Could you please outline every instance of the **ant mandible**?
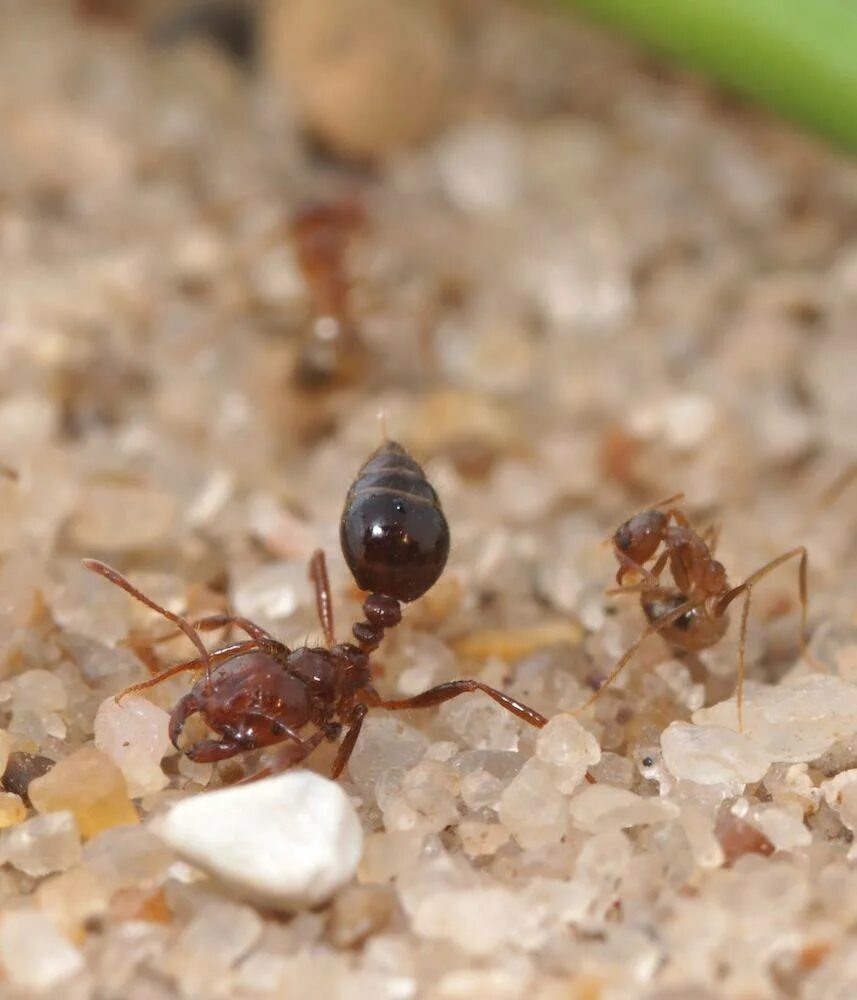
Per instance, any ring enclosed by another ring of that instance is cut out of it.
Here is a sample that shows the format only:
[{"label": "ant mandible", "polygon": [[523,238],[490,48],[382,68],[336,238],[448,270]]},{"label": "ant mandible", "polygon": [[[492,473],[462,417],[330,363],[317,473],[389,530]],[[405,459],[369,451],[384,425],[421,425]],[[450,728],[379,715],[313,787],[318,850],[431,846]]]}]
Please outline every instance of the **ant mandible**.
[{"label": "ant mandible", "polygon": [[[645,640],[657,632],[673,646],[685,651],[699,651],[713,646],[726,634],[729,622],[727,611],[735,599],[744,594],[738,645],[736,697],[739,730],[743,730],[743,693],[747,626],[752,588],[764,577],[791,558],[799,557],[799,592],[801,607],[800,647],[802,655],[810,657],[807,646],[807,549],[800,545],[769,561],[736,586],[729,586],[725,566],[713,557],[718,532],[713,527],[700,536],[691,526],[686,516],[675,504],[684,498],[680,492],[636,514],[619,526],[612,536],[612,544],[619,566],[616,576],[617,587],[607,593],[637,593],[649,624],[618,661],[605,681],[579,710],[587,709],[619,675]],[[660,577],[668,566],[674,585],[663,586]],[[639,581],[628,585],[622,581],[631,572]]]},{"label": "ant mandible", "polygon": [[[344,557],[360,589],[370,592],[363,603],[364,620],[352,626],[355,642],[335,643],[331,596],[324,554],[319,550],[310,558],[309,569],[326,646],[290,649],[262,628],[244,617],[226,614],[213,615],[191,622],[153,602],[113,568],[92,558],[83,561],[87,568],[101,575],[174,623],[196,646],[199,656],[169,668],[149,680],[126,688],[117,698],[148,689],[183,671],[204,671],[171,712],[169,734],[173,744],[194,762],[213,762],[274,744],[284,743],[276,768],[264,768],[254,778],[300,763],[324,740],[336,741],[346,729],[332,765],[332,777],[339,776],[349,759],[369,708],[411,709],[435,706],[467,692],[482,691],[511,713],[539,729],[547,723],[546,717],[502,692],[471,678],[446,682],[411,698],[384,700],[371,685],[370,656],[380,644],[386,631],[401,622],[401,606],[425,594],[439,578],[448,557],[450,536],[438,496],[419,465],[400,444],[387,440],[364,464],[348,492],[340,524],[340,541]],[[228,625],[242,629],[250,638],[209,652],[198,632]],[[215,735],[181,748],[179,743],[187,718],[198,713]]]}]

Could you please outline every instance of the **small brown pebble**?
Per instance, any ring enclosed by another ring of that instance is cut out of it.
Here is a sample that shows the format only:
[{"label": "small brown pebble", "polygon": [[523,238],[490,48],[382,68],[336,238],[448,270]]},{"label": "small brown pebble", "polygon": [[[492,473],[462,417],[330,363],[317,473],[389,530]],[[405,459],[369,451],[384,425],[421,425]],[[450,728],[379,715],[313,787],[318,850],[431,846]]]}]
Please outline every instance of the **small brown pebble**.
[{"label": "small brown pebble", "polygon": [[54,761],[44,756],[18,751],[10,754],[6,768],[0,781],[4,790],[20,796],[27,805],[31,804],[28,795],[28,789],[31,781],[44,775],[54,766]]},{"label": "small brown pebble", "polygon": [[369,935],[382,929],[389,921],[393,912],[393,895],[386,886],[352,886],[338,895],[331,907],[328,922],[328,936],[334,945],[342,948],[355,947],[364,941]]},{"label": "small brown pebble", "polygon": [[160,888],[154,891],[135,888],[126,888],[115,893],[110,902],[110,914],[113,920],[120,922],[127,921],[141,921],[149,923],[157,923],[168,924],[172,921],[173,915],[168,903],[164,890]]},{"label": "small brown pebble", "polygon": [[715,826],[715,834],[723,850],[726,863],[731,864],[744,854],[752,853],[768,856],[774,852],[774,845],[764,834],[755,827],[733,814],[730,810],[726,809],[718,816]]}]

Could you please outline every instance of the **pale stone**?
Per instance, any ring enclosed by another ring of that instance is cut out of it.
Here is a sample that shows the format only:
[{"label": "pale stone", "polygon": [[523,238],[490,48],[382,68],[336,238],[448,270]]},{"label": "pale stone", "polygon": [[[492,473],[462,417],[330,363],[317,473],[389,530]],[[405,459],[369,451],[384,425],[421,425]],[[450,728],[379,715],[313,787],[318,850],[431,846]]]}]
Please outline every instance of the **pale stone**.
[{"label": "pale stone", "polygon": [[598,763],[601,758],[601,748],[594,736],[586,730],[574,716],[567,714],[562,714],[553,717],[539,733],[536,742],[536,756],[551,767],[557,789],[566,794],[571,793],[583,779],[589,767]]},{"label": "pale stone", "polygon": [[107,755],[93,748],[84,748],[57,762],[48,773],[30,783],[28,791],[31,802],[38,812],[45,814],[65,810],[73,812],[84,838],[88,838],[114,826],[139,823],[139,816],[129,797],[122,772]]},{"label": "pale stone", "polygon": [[12,748],[12,740],[10,734],[4,729],[0,729],[0,775],[4,774],[8,762],[9,754]]},{"label": "pale stone", "polygon": [[5,972],[13,986],[28,990],[41,991],[51,990],[76,975],[84,966],[83,956],[57,929],[46,915],[29,909],[5,913],[0,924],[0,955]]},{"label": "pale stone", "polygon": [[420,855],[424,840],[424,833],[416,828],[402,831],[369,833],[365,839],[363,854],[359,868],[359,879],[364,882],[384,882],[394,879],[415,865]]},{"label": "pale stone", "polygon": [[156,833],[182,857],[223,880],[247,898],[289,911],[319,904],[329,898],[355,874],[363,845],[362,825],[352,804],[339,785],[310,771],[297,770],[245,785],[192,796],[176,804],[152,826]]},{"label": "pale stone", "polygon": [[838,774],[826,781],[822,782],[821,787],[825,800],[838,814],[843,823],[851,830],[852,834],[857,833],[857,769],[849,769]]},{"label": "pale stone", "polygon": [[255,621],[269,622],[288,618],[298,607],[298,595],[306,586],[306,566],[298,561],[279,561],[236,572],[234,576],[231,591],[232,602],[237,612]]},{"label": "pale stone", "polygon": [[392,714],[372,713],[366,719],[348,765],[348,773],[364,800],[374,801],[376,783],[379,777],[390,768],[408,769],[421,761],[430,743],[425,735],[399,717]]},{"label": "pale stone", "polygon": [[533,849],[559,842],[566,831],[568,823],[568,808],[567,801],[554,784],[552,768],[540,760],[533,758],[524,765],[520,772],[505,789],[500,799],[499,814],[502,823],[524,849]]},{"label": "pale stone", "polygon": [[657,798],[645,798],[624,789],[597,784],[586,786],[573,797],[570,804],[571,821],[580,829],[592,833],[617,830],[635,826],[669,821],[679,816],[679,808],[673,803]]},{"label": "pale stone", "polygon": [[121,770],[126,782],[129,795],[134,798],[156,792],[169,783],[159,764],[171,745],[168,733],[169,714],[146,699],[132,694],[119,702],[112,696],[105,699],[98,708],[94,724],[94,739],[96,747],[110,757]]},{"label": "pale stone", "polygon": [[34,817],[7,830],[0,838],[0,858],[32,877],[40,877],[67,869],[81,860],[81,840],[79,828],[73,815],[68,810]]},{"label": "pale stone", "polygon": [[259,915],[249,907],[218,900],[203,906],[183,929],[169,951],[163,963],[164,971],[176,980],[182,997],[227,997],[232,995],[232,968],[256,943],[262,935],[263,923]]},{"label": "pale stone", "polygon": [[4,792],[0,792],[0,829],[4,829],[22,822],[27,817],[27,809],[21,797],[13,793]]},{"label": "pale stone", "polygon": [[773,759],[761,748],[744,735],[719,726],[698,726],[676,720],[662,732],[661,743],[664,763],[675,777],[706,785],[725,785],[731,794],[739,794],[747,783],[762,780]]},{"label": "pale stone", "polygon": [[386,156],[428,135],[443,117],[454,68],[452,30],[441,9],[421,0],[404,5],[392,0],[350,0],[331,5],[308,0],[275,0],[265,6],[265,64],[276,80],[281,80],[309,129],[340,153],[362,159]]},{"label": "pale stone", "polygon": [[500,847],[509,841],[510,831],[501,823],[487,823],[474,820],[463,820],[458,824],[457,831],[465,852],[471,858],[494,855]]},{"label": "pale stone", "polygon": [[[744,735],[764,750],[774,762],[795,763],[814,760],[836,743],[857,733],[857,685],[850,684],[835,676],[814,673],[809,676],[789,678],[774,687],[747,682],[744,693]],[[717,725],[737,730],[737,709],[734,697],[709,708],[694,712],[693,721],[699,725]]]},{"label": "pale stone", "polygon": [[755,807],[750,814],[752,822],[770,841],[775,849],[787,851],[809,846],[812,842],[812,835],[804,824],[801,816],[790,810],[771,804],[763,804]]},{"label": "pale stone", "polygon": [[154,546],[164,541],[177,525],[177,512],[175,500],[169,495],[151,487],[119,483],[98,483],[90,486],[84,493],[70,522],[69,532],[79,550],[112,551],[131,550]]}]

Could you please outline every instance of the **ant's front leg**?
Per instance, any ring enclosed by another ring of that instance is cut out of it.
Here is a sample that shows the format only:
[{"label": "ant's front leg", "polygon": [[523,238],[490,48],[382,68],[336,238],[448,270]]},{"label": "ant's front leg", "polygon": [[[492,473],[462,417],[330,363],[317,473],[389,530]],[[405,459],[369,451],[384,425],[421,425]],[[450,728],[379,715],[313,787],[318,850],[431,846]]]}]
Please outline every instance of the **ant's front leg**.
[{"label": "ant's front leg", "polygon": [[335,739],[341,730],[341,726],[336,725],[320,729],[305,739],[297,738],[287,744],[277,752],[276,760],[269,766],[264,768],[252,775],[240,780],[237,784],[245,784],[280,773],[300,763],[305,759],[326,739]]},{"label": "ant's front leg", "polygon": [[[637,593],[659,587],[660,583],[659,578],[669,559],[669,551],[664,551],[650,570],[630,559],[616,547],[615,552],[617,558],[621,564],[616,576],[618,587],[607,589],[606,594],[613,595],[624,593]],[[643,578],[640,583],[626,585],[622,583],[626,570],[630,571]]]}]

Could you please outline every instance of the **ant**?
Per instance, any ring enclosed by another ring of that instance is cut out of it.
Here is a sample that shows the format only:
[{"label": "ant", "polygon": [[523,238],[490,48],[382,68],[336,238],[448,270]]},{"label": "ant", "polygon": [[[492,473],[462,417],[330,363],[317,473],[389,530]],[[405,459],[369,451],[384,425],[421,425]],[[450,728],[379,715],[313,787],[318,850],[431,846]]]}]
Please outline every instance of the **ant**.
[{"label": "ant", "polygon": [[354,381],[364,368],[365,350],[350,308],[350,282],[344,261],[351,237],[365,227],[366,217],[362,206],[354,198],[306,202],[295,211],[289,223],[298,262],[312,296],[314,316],[309,330],[300,347],[294,370],[294,381],[303,389],[319,389]]},{"label": "ant", "polygon": [[[719,530],[710,527],[702,536],[692,528],[686,516],[675,504],[685,497],[679,493],[639,512],[619,526],[612,536],[612,544],[619,566],[616,576],[617,587],[607,593],[637,593],[649,624],[616,664],[605,681],[579,710],[587,709],[619,675],[645,640],[656,632],[680,650],[699,651],[715,645],[727,632],[729,621],[727,611],[735,599],[744,594],[738,646],[736,697],[739,730],[743,730],[743,695],[746,637],[752,588],[764,577],[791,558],[799,557],[799,592],[801,607],[800,649],[802,655],[811,658],[807,648],[807,549],[800,545],[769,561],[736,586],[730,586],[724,565],[713,557]],[[667,567],[672,577],[672,585],[662,585],[660,576]],[[623,578],[631,572],[639,582],[625,585]]]},{"label": "ant", "polygon": [[[276,768],[263,768],[250,781],[301,762],[325,740],[337,741],[345,730],[331,769],[335,779],[347,765],[369,707],[393,710],[433,707],[467,692],[482,691],[511,713],[539,729],[547,723],[546,717],[502,692],[470,678],[443,683],[411,698],[384,700],[371,684],[370,658],[388,630],[401,622],[402,604],[416,600],[434,585],[446,565],[450,541],[449,529],[437,495],[418,463],[396,442],[386,441],[367,460],[348,491],[340,525],[341,551],[359,587],[369,593],[362,605],[365,619],[352,626],[355,642],[335,642],[331,595],[324,553],[318,549],[309,560],[309,575],[315,589],[317,612],[327,645],[290,649],[262,628],[244,617],[226,614],[211,615],[192,623],[153,602],[116,570],[97,560],[87,559],[82,563],[175,624],[193,643],[200,654],[120,693],[116,699],[147,689],[183,671],[204,671],[171,712],[169,734],[173,744],[195,762],[213,762],[274,744],[284,743]],[[250,638],[208,652],[198,632],[232,624]],[[182,747],[178,745],[187,719],[198,712],[216,736]]]}]

